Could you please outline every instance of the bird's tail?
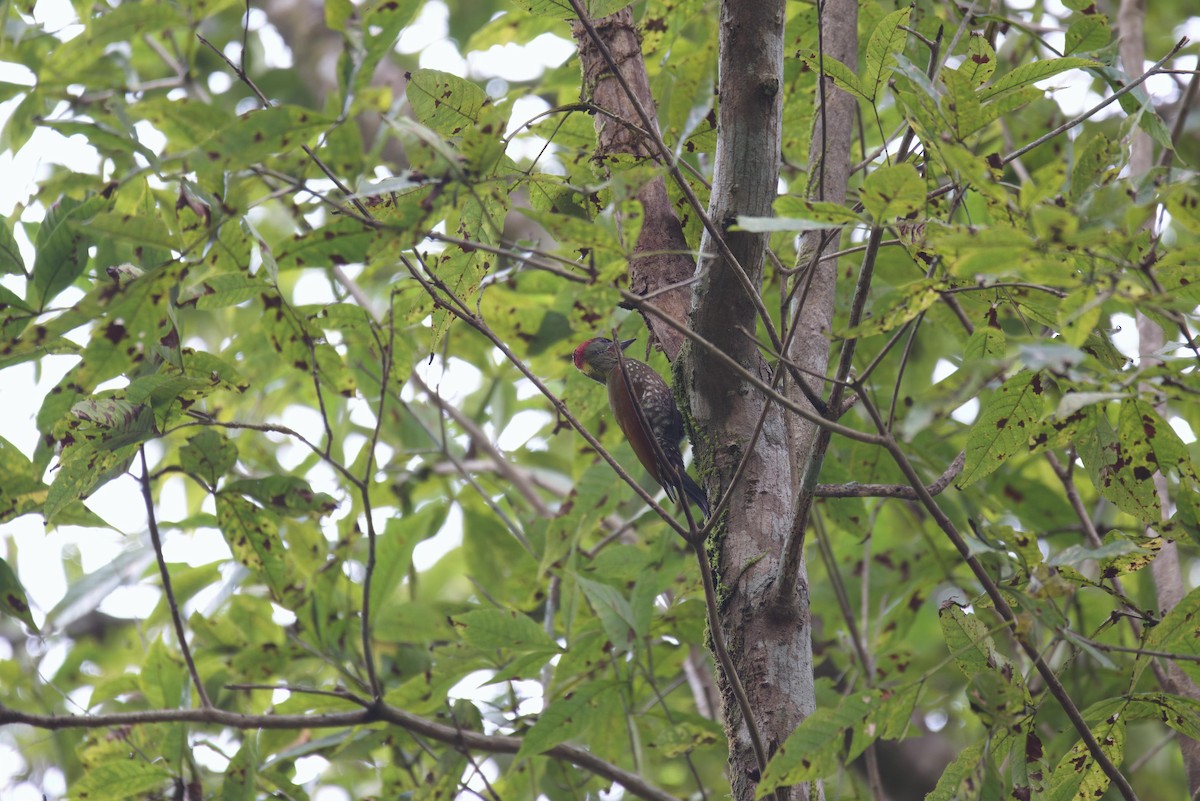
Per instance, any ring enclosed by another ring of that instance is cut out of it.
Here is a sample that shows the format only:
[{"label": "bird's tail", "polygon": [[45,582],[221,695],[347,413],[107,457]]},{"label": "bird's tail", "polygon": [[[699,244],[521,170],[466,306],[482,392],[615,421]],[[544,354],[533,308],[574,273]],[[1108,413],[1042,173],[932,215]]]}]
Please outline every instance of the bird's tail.
[{"label": "bird's tail", "polygon": [[680,473],[684,490],[688,498],[699,508],[706,519],[709,515],[709,506],[707,496],[705,490],[686,472],[681,469]]}]

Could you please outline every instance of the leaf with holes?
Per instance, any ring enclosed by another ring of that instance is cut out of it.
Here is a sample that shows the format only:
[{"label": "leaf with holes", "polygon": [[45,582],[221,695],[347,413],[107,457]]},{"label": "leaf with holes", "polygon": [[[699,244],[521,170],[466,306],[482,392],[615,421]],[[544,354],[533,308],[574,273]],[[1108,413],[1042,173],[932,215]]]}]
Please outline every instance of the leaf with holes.
[{"label": "leaf with holes", "polygon": [[286,556],[276,523],[267,512],[241,497],[222,492],[216,496],[217,520],[221,531],[230,547],[235,559],[255,573],[268,585],[277,599],[283,598],[289,583],[289,571]]},{"label": "leaf with holes", "polygon": [[934,305],[949,286],[947,282],[941,279],[922,279],[905,286],[898,288],[896,292],[881,298],[876,305],[880,307],[879,313],[865,320],[855,327],[839,332],[840,336],[847,339],[867,337],[888,332],[909,322]]},{"label": "leaf with holes", "polygon": [[1161,521],[1161,507],[1152,479],[1158,467],[1148,439],[1140,430],[1140,424],[1123,412],[1120,418],[1125,421],[1119,432],[1113,430],[1102,406],[1089,406],[1084,413],[1084,421],[1078,430],[1075,445],[1089,476],[1102,496],[1116,504],[1118,508],[1150,526]]},{"label": "leaf with holes", "polygon": [[[1110,780],[1082,740],[1077,742],[1060,760],[1050,776],[1048,793],[1044,796],[1050,801],[1071,801],[1075,799],[1100,799],[1109,787]],[[1125,734],[1124,715],[1114,715],[1109,721],[1096,728],[1092,732],[1099,743],[1101,751],[1115,764],[1119,764],[1124,754]]]},{"label": "leaf with holes", "polygon": [[926,191],[925,183],[912,165],[908,163],[879,167],[867,177],[860,193],[860,198],[865,208],[877,223],[889,222],[897,217],[903,217],[924,208]]},{"label": "leaf with holes", "polygon": [[237,459],[237,448],[224,435],[217,431],[210,429],[190,438],[180,450],[179,457],[181,466],[186,472],[199,476],[211,487],[215,487],[219,479],[234,466]]},{"label": "leaf with holes", "polygon": [[1035,423],[1041,415],[1043,396],[1045,392],[1040,372],[1023,371],[1002,384],[985,403],[968,437],[964,470],[956,485],[962,490],[993,472],[1014,455],[1027,452],[1027,446]]}]

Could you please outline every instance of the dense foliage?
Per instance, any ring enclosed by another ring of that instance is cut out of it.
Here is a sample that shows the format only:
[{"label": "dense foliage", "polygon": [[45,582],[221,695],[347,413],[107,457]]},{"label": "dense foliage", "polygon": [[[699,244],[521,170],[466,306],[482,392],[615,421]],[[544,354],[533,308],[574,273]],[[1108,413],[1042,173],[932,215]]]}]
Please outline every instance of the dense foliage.
[{"label": "dense foliage", "polygon": [[[577,60],[511,77],[432,69],[394,48],[424,3],[270,3],[253,11],[229,0],[74,4],[81,25],[43,25],[29,3],[6,4],[0,61],[27,69],[28,81],[1,83],[3,152],[37,159],[24,145],[45,128],[95,151],[96,170],[71,170],[50,159],[0,230],[0,382],[29,379],[28,364],[61,376],[39,405],[29,448],[0,439],[0,535],[32,520],[58,532],[110,526],[93,492],[143,516],[111,563],[86,572],[72,550],[55,566],[23,562],[14,537],[0,538],[0,740],[20,754],[15,783],[69,798],[596,798],[615,783],[642,797],[724,797],[726,730],[707,702],[706,601],[691,552],[573,428],[577,421],[627,469],[638,463],[610,420],[605,395],[566,359],[576,342],[599,331],[647,339],[622,290],[639,223],[635,190],[665,170],[651,160],[595,158],[594,108],[581,101]],[[946,798],[1100,798],[1109,782],[1021,644],[1040,652],[1107,753],[1146,800],[1184,798],[1187,779],[1176,739],[1200,738],[1200,703],[1159,681],[1172,668],[1198,681],[1197,595],[1188,594],[1200,524],[1197,316],[1200,254],[1199,125],[1182,106],[1197,48],[1175,49],[1185,5],[1153,3],[1146,29],[1154,82],[1133,86],[1117,64],[1112,21],[1092,3],[976,10],[925,0],[861,3],[859,64],[823,57],[814,4],[788,2],[781,193],[774,216],[738,219],[742,229],[772,232],[763,305],[777,311],[805,286],[798,233],[831,231],[843,252],[832,352],[856,341],[851,404],[839,423],[879,439],[833,436],[807,541],[819,709],[771,760],[760,789],[823,779],[827,798],[872,798],[864,752],[896,796]],[[663,136],[703,202],[715,145],[716,2],[651,0],[634,5]],[[571,35],[563,2],[456,2],[449,6],[449,36],[463,55]],[[821,72],[860,100],[849,203],[816,202],[808,154]],[[930,506],[913,495],[906,463],[928,484],[947,474],[933,505],[958,529],[1017,617],[1007,627]],[[1180,603],[1164,617],[1163,574],[1149,568],[1169,541],[1178,545]],[[120,586],[165,586],[172,590],[136,613],[99,604]],[[30,608],[26,588],[62,569],[68,590],[54,608]],[[1142,353],[1118,348],[1140,313],[1166,343]],[[691,248],[699,248],[702,226],[676,183],[667,184]],[[936,759],[909,796],[900,778],[916,769],[900,747],[916,742]],[[1140,131],[1151,136],[1155,166],[1135,175],[1128,156]],[[866,318],[851,324],[856,281],[869,293]],[[119,714],[64,729],[51,717]],[[1117,92],[1117,101],[1084,120],[1071,118]],[[591,2],[596,18],[621,6]]]}]

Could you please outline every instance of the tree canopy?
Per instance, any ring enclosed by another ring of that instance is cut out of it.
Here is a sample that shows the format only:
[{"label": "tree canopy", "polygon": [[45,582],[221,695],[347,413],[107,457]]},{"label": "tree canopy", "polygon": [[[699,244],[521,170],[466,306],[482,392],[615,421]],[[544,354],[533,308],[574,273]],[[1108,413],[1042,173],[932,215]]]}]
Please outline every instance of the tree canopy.
[{"label": "tree canopy", "polygon": [[[4,798],[172,799],[548,798],[1177,799],[1200,790],[1200,591],[1193,592],[1200,527],[1199,449],[1200,147],[1195,10],[1184,3],[945,3],[922,1],[506,0],[74,2],[69,25],[28,0],[3,5],[0,158],[44,161],[0,229],[0,398],[47,384],[30,419],[12,419],[0,444],[0,746]],[[570,363],[576,343],[615,332],[673,384],[714,515],[705,521],[666,500],[615,426],[605,393]],[[30,536],[70,535],[54,565],[21,555]],[[117,534],[120,545],[103,565],[90,565],[88,540]],[[82,149],[94,169],[35,149],[45,141]],[[134,586],[153,600],[134,610],[105,599]],[[47,608],[30,601],[61,574],[66,591]]]}]

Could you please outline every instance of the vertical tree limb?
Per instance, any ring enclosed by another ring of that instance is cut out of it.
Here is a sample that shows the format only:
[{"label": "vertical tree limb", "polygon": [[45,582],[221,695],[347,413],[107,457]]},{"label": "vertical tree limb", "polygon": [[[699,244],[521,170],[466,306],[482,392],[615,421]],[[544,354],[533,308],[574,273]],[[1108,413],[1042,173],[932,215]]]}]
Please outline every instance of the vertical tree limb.
[{"label": "vertical tree limb", "polygon": [[[1144,26],[1145,7],[1144,0],[1121,0],[1117,15],[1119,52],[1125,71],[1134,79],[1143,75],[1145,61]],[[1164,614],[1181,601],[1185,592],[1176,543],[1170,542],[1164,545],[1151,567],[1160,614]],[[1139,355],[1143,368],[1157,362],[1166,340],[1162,326],[1138,311]],[[1146,178],[1153,164],[1153,145],[1149,136],[1140,129],[1133,133],[1129,164],[1130,180],[1135,183]],[[1190,796],[1195,797],[1200,790],[1200,742],[1179,734],[1178,739],[1188,779]],[[1200,701],[1200,688],[1172,661],[1165,665],[1164,690]],[[1172,515],[1172,502],[1166,478],[1160,470],[1153,477],[1164,521]],[[1156,408],[1165,418],[1168,412],[1161,403]],[[1146,386],[1142,390],[1152,395],[1154,387]],[[1154,113],[1151,108],[1144,113]]]},{"label": "vertical tree limb", "polygon": [[[763,412],[764,396],[707,349],[697,348],[679,372],[689,389],[692,417],[699,434],[694,443],[702,470],[717,474],[709,485],[728,486],[743,456],[747,457],[740,486],[710,542],[709,556],[727,593],[721,610],[722,626],[737,671],[753,705],[768,754],[772,753],[814,708],[811,656],[806,604],[802,618],[786,622],[765,614],[770,590],[776,579],[794,485],[783,416],[777,405]],[[718,137],[709,218],[725,229],[739,216],[770,216],[777,189],[781,139],[784,3],[780,0],[726,0],[720,10]],[[753,374],[768,375],[754,342],[738,332],[756,328],[756,311],[733,268],[722,256],[708,233],[701,242],[702,257],[691,326],[702,337]],[[719,676],[726,730],[730,744],[730,778],[735,799],[752,799],[760,777],[752,743],[734,702],[728,677]],[[724,231],[726,243],[755,286],[761,286],[767,237],[763,234]],[[750,446],[760,417],[764,418],[760,437]]]},{"label": "vertical tree limb", "polygon": [[[597,160],[602,163],[607,156],[622,154],[651,159],[658,155],[638,126],[639,116],[625,86],[629,88],[643,109],[653,110],[654,104],[631,8],[627,7],[609,16],[593,21],[597,33],[620,70],[623,81],[619,81],[612,71],[599,43],[591,37],[579,20],[572,21],[572,31],[578,45],[583,72],[585,93],[595,105],[610,112],[594,116],[598,139]],[[694,265],[680,222],[669,200],[664,177],[660,175],[647,182],[637,193],[643,216],[634,256],[629,265],[632,293],[642,296],[668,285],[682,282],[694,275]],[[656,295],[655,304],[680,321],[686,320],[692,293],[687,285]],[[649,315],[644,315],[646,323],[670,360],[675,358],[684,340],[679,334]]]}]

